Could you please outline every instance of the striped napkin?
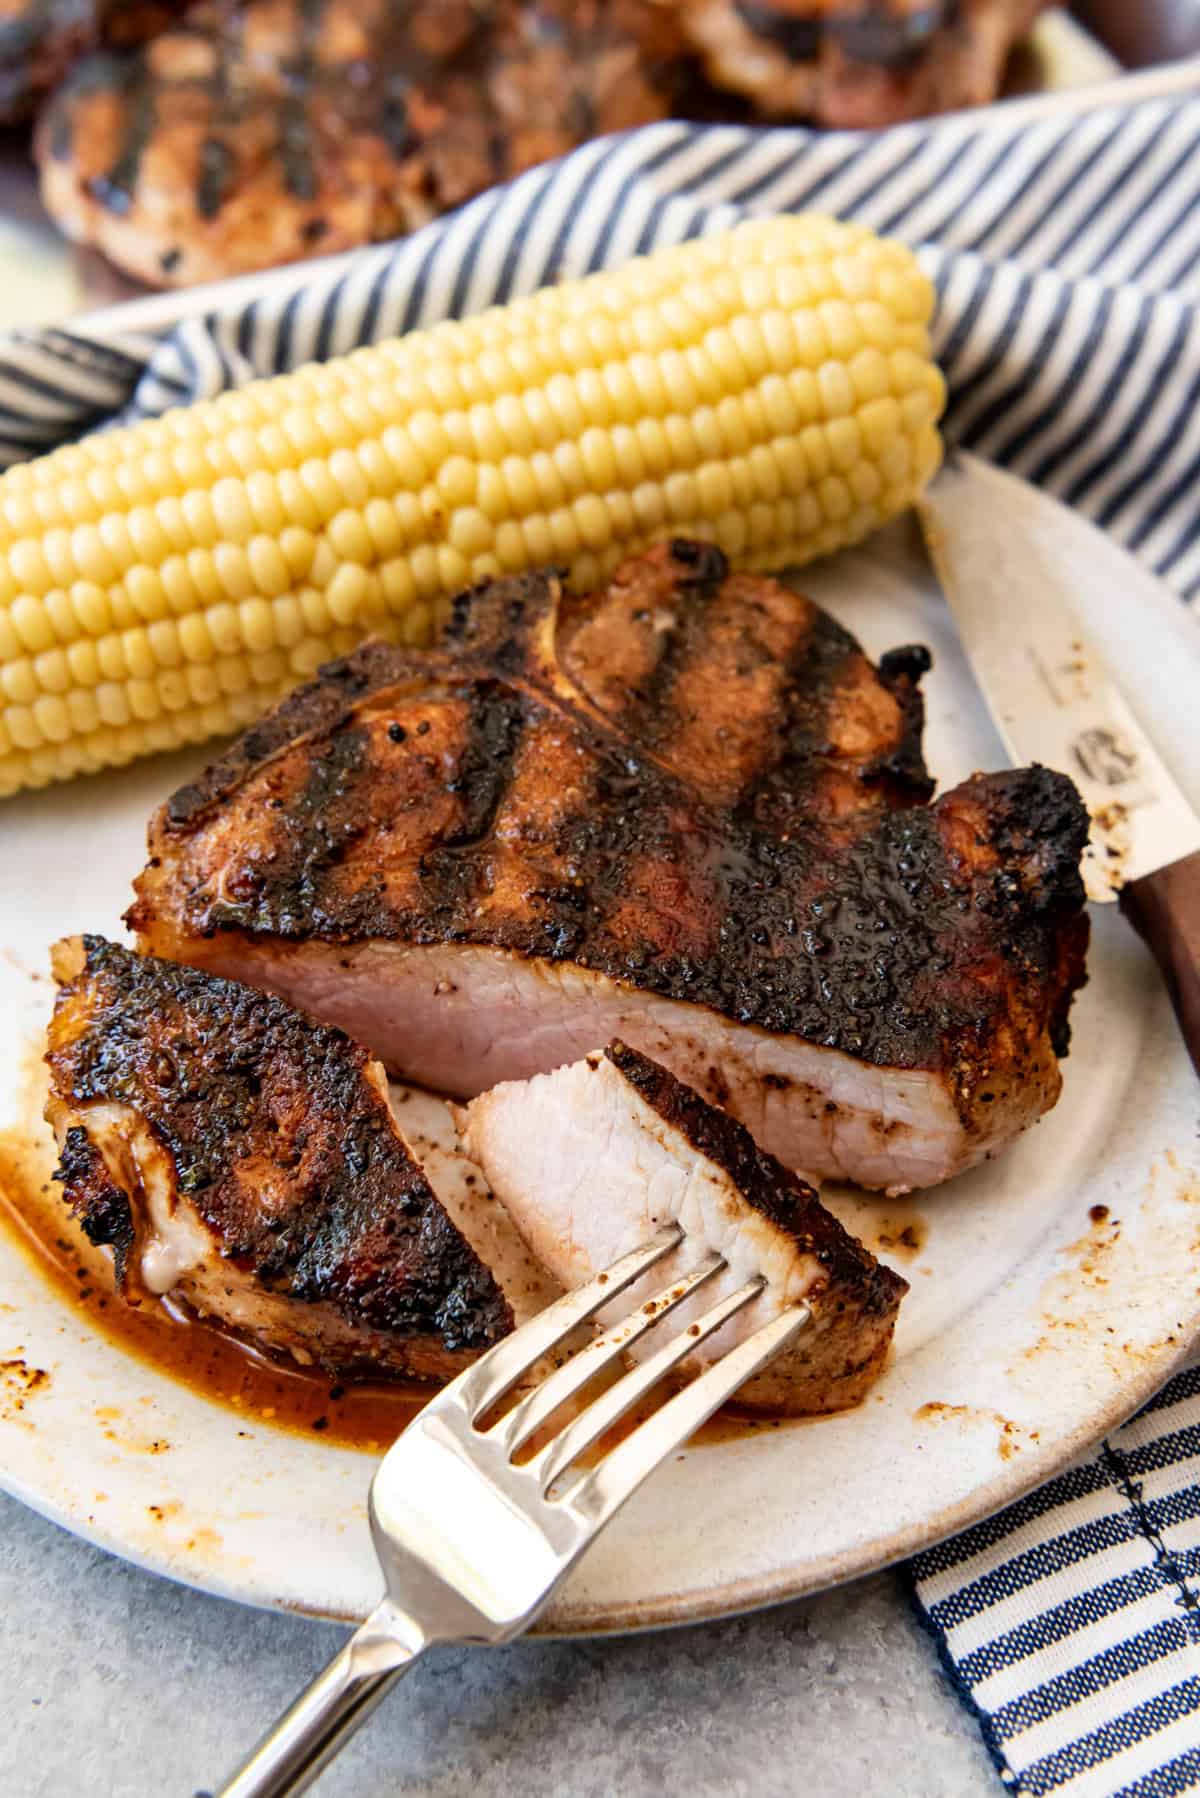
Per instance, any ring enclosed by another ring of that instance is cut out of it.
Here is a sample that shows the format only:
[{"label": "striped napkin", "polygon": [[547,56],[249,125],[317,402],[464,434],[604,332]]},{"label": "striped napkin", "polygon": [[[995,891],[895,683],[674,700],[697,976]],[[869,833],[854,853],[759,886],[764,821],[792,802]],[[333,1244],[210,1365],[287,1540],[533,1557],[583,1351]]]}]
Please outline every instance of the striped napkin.
[{"label": "striped napkin", "polygon": [[935,1636],[943,1664],[956,1691],[976,1719],[1003,1784],[1013,1793],[1081,1798],[1166,1798],[1200,1790],[1200,1364],[1177,1375],[1138,1417],[1108,1438],[1096,1453],[1002,1513],[917,1558],[903,1571],[920,1614]]},{"label": "striped napkin", "polygon": [[[1034,102],[868,135],[665,124],[596,143],[487,195],[408,241],[209,293],[163,296],[54,330],[19,333],[0,344],[0,463],[33,454],[88,428],[144,416],[240,383],[614,263],[661,244],[726,228],[744,214],[814,207],[854,217],[915,244],[940,296],[934,343],[949,382],[951,435],[1077,505],[1151,565],[1189,603],[1200,589],[1200,96],[1152,94],[1136,80],[1112,89],[1105,104],[1075,114]],[[1002,1780],[1013,1792],[1088,1798],[1157,1798],[1200,1789],[1200,1365],[1177,1376],[1153,1404],[1089,1458],[998,1517],[919,1557],[906,1573],[956,1689],[977,1718]]]}]

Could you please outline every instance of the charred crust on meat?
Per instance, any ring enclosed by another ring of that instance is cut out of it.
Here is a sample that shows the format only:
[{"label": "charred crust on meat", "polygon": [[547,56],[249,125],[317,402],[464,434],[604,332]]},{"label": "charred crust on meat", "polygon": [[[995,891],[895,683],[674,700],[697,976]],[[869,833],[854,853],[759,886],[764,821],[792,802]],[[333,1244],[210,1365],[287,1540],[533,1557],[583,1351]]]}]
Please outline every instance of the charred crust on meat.
[{"label": "charred crust on meat", "polygon": [[128,1197],[112,1180],[101,1154],[92,1143],[84,1126],[74,1124],[65,1132],[58,1167],[52,1178],[63,1185],[66,1196],[85,1233],[92,1244],[113,1249],[115,1275],[118,1286],[123,1284],[128,1258],[134,1242],[133,1216]]},{"label": "charred crust on meat", "polygon": [[[457,800],[459,816],[421,860],[422,879],[443,905],[447,892],[457,888],[468,865],[463,854],[484,843],[493,829],[497,812],[509,789],[514,761],[521,738],[524,720],[519,698],[501,687],[493,688],[483,684],[470,687],[464,696],[467,713],[465,734],[454,770],[444,784],[444,790]],[[466,899],[474,890],[474,880],[468,874]]]},{"label": "charred crust on meat", "polygon": [[704,599],[712,599],[729,574],[728,560],[717,545],[706,541],[677,538],[670,542],[671,558],[685,570],[682,581],[685,591]]},{"label": "charred crust on meat", "polygon": [[605,1057],[667,1126],[678,1132],[697,1152],[726,1173],[747,1203],[790,1236],[801,1250],[817,1258],[833,1283],[861,1292],[866,1314],[887,1314],[894,1310],[907,1288],[907,1281],[879,1262],[822,1206],[814,1187],[759,1147],[747,1129],[724,1111],[710,1105],[658,1063],[616,1039],[604,1049]]},{"label": "charred crust on meat", "polygon": [[48,1057],[56,1097],[82,1122],[67,1130],[59,1176],[93,1240],[111,1242],[123,1259],[133,1243],[128,1199],[116,1190],[86,1132],[87,1107],[103,1103],[131,1107],[170,1156],[177,1188],[219,1243],[221,1253],[269,1289],[296,1300],[333,1303],[350,1322],[393,1334],[435,1334],[447,1350],[482,1349],[511,1329],[511,1309],[492,1276],[451,1222],[393,1124],[385,1096],[369,1075],[369,1055],[340,1032],[308,1020],[281,1000],[181,965],[143,957],[97,936],[82,939],[83,967],[60,988]]},{"label": "charred crust on meat", "polygon": [[[1070,779],[1040,768],[976,777],[927,807],[930,781],[920,756],[922,649],[908,645],[875,671],[846,629],[776,581],[726,572],[710,545],[673,541],[625,564],[603,594],[567,595],[553,573],[480,583],[458,607],[452,642],[425,652],[369,644],[296,693],[159,816],[150,845],[165,865],[142,875],[130,923],[178,939],[233,933],[270,943],[473,945],[565,964],[882,1066],[948,1070],[964,1121],[998,1054],[1011,1080],[1030,1072],[1047,1039],[1062,1053],[1088,935],[1079,862],[1087,816]],[[707,702],[734,733],[746,708],[721,690],[739,682],[762,702],[733,757],[712,734]],[[670,636],[671,686],[647,712],[637,685],[649,677]],[[612,682],[602,650],[609,622],[630,656],[629,681]],[[697,568],[718,586],[701,601],[685,589]],[[705,776],[692,751],[717,740],[716,770]]]},{"label": "charred crust on meat", "polygon": [[883,654],[878,663],[880,677],[887,685],[895,685],[902,681],[915,685],[932,668],[933,658],[928,648],[920,644],[911,644],[898,647]]},{"label": "charred crust on meat", "polygon": [[314,680],[300,686],[242,736],[194,782],[179,789],[168,799],[161,815],[165,828],[182,831],[196,824],[210,810],[230,797],[245,780],[295,741],[333,729],[352,714],[355,703],[394,677],[396,652],[389,646],[374,640],[363,645],[348,658],[323,665]]},{"label": "charred crust on meat", "polygon": [[530,571],[500,579],[486,578],[456,596],[452,602],[443,640],[486,655],[489,666],[499,673],[518,673],[524,665],[531,636],[554,607],[561,593],[563,576],[558,569]]},{"label": "charred crust on meat", "polygon": [[885,652],[878,663],[879,680],[894,697],[902,715],[903,727],[898,741],[890,754],[876,759],[870,772],[897,788],[900,793],[907,792],[917,802],[932,797],[935,784],[925,766],[922,744],[925,721],[925,702],[919,683],[932,667],[933,658],[927,647],[920,644],[910,644]]}]

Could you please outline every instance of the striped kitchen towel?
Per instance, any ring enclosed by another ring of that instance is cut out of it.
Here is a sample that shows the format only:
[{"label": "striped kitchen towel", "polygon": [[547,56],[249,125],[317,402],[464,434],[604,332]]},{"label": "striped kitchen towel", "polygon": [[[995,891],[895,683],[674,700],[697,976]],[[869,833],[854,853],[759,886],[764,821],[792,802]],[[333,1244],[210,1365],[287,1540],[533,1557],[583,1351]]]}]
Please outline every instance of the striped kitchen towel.
[{"label": "striped kitchen towel", "polygon": [[[548,280],[613,264],[650,247],[725,228],[747,213],[814,207],[854,217],[913,242],[939,291],[935,348],[948,377],[952,437],[1058,493],[1143,557],[1189,602],[1200,592],[1200,74],[1124,83],[1088,111],[1033,102],[869,135],[666,124],[598,142],[484,197],[406,242],[207,292],[156,297],[50,331],[19,333],[0,345],[0,461],[12,461],[109,422],[146,416],[238,383],[534,289]],[[976,1714],[1004,1783],[1014,1792],[1088,1798],[1156,1798],[1200,1788],[1200,1369],[1192,1369],[1091,1457],[998,1517],[919,1557],[908,1576],[958,1692]]]},{"label": "striped kitchen towel", "polygon": [[932,1631],[951,1682],[980,1724],[984,1741],[1005,1786],[1013,1793],[1081,1798],[1166,1798],[1200,1790],[1200,1365],[1199,1361],[1172,1379],[1154,1401],[1089,1457],[1007,1510],[916,1558],[904,1571],[919,1610]]}]

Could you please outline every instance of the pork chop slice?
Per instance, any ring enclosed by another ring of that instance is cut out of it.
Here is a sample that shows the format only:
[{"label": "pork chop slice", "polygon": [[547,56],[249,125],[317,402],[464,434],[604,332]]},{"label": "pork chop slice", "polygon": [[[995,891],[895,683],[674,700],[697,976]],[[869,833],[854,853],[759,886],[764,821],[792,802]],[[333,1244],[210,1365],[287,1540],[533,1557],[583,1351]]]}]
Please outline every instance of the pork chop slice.
[{"label": "pork chop slice", "polygon": [[845,632],[780,583],[730,573],[711,546],[674,542],[628,564],[601,595],[570,597],[551,574],[487,583],[459,603],[451,642],[429,653],[371,644],[292,697],[156,816],[129,920],[146,950],[268,988],[366,1043],[395,1074],[460,1096],[556,1067],[618,1035],[733,1112],[788,1165],[893,1191],[934,1184],[996,1151],[1057,1100],[1071,997],[1083,978],[1087,925],[1078,866],[1088,819],[1071,781],[1039,768],[978,777],[927,807],[913,651],[876,671]]},{"label": "pork chop slice", "polygon": [[511,1308],[514,1326],[520,1326],[562,1295],[563,1288],[532,1252],[503,1205],[494,1197],[480,1169],[464,1152],[450,1104],[438,1096],[404,1084],[389,1087],[390,1105],[405,1138],[447,1215],[497,1281]]},{"label": "pork chop slice", "polygon": [[[554,1073],[499,1086],[477,1098],[461,1114],[464,1145],[542,1263],[568,1288],[580,1284],[670,1220],[683,1226],[686,1241],[622,1300],[622,1307],[668,1285],[711,1249],[722,1255],[728,1265],[669,1317],[672,1334],[757,1274],[767,1281],[763,1296],[715,1333],[692,1360],[703,1365],[790,1305],[806,1300],[814,1318],[796,1345],[740,1390],[737,1404],[781,1415],[836,1411],[859,1402],[883,1368],[906,1282],[855,1241],[823,1206],[811,1186],[760,1149],[742,1126],[680,1083],[665,1068],[619,1041]],[[645,1353],[659,1347],[656,1331],[646,1339]]]},{"label": "pork chop slice", "polygon": [[[257,1346],[336,1373],[447,1379],[512,1328],[514,1311],[496,1275],[449,1216],[393,1118],[382,1067],[340,1032],[301,1016],[277,998],[89,936],[59,943],[52,958],[59,991],[49,1036],[50,1097],[46,1113],[59,1138],[64,1194],[92,1241],[113,1248],[117,1288],[133,1303],[163,1296]],[[495,1257],[528,1316],[528,1257],[511,1232]],[[471,1201],[455,1194],[456,1210],[464,1217]]]}]

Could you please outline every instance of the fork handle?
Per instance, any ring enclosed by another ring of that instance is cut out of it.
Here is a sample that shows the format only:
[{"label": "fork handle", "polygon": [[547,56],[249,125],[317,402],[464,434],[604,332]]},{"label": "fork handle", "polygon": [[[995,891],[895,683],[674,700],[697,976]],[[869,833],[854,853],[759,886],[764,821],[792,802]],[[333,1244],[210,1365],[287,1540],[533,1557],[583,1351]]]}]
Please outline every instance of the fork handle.
[{"label": "fork handle", "polygon": [[386,1598],[260,1743],[238,1772],[221,1788],[214,1798],[280,1798],[307,1790],[344,1744],[424,1651],[427,1644],[411,1621]]}]

